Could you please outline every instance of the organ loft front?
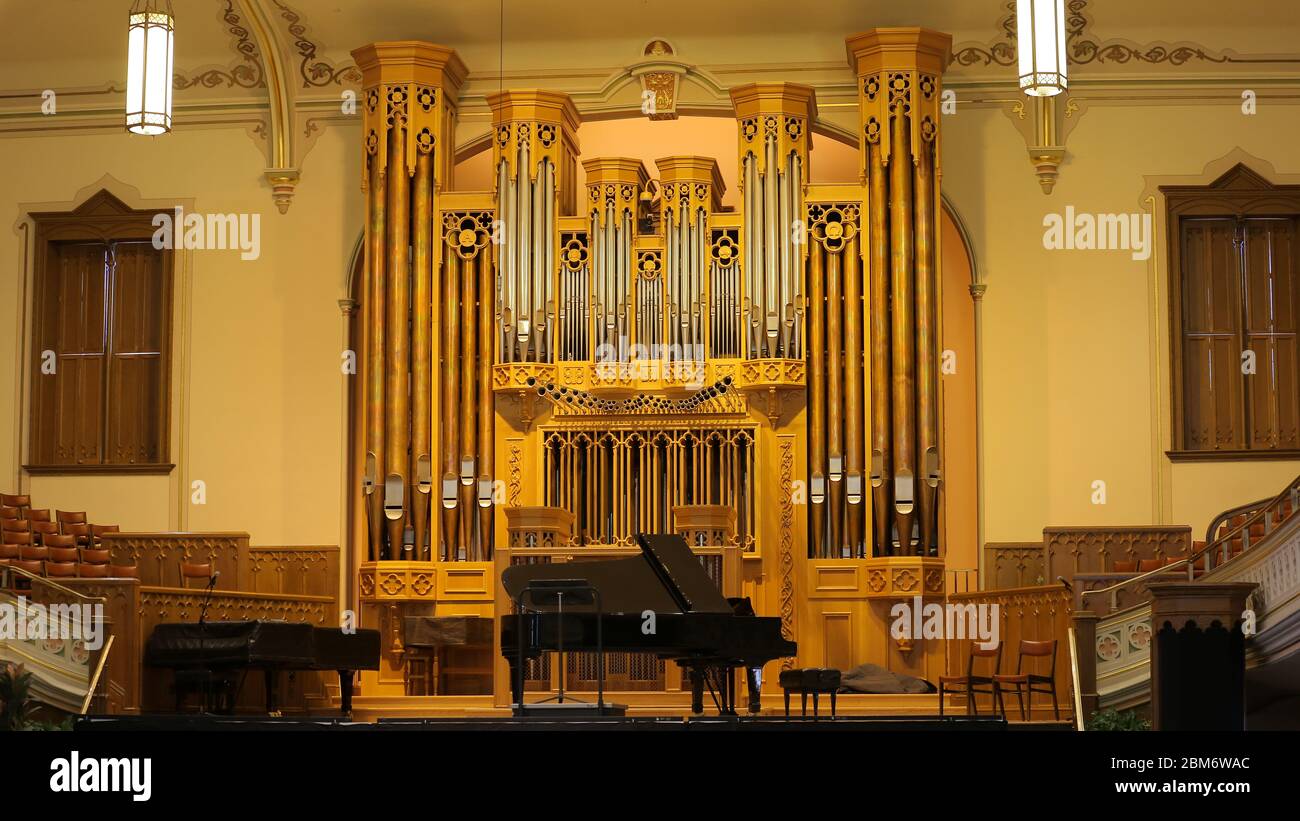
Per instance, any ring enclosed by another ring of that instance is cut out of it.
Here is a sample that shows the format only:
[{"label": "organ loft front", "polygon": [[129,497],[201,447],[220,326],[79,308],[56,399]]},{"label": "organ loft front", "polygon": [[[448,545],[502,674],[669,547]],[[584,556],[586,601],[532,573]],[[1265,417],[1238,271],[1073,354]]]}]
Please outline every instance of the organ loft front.
[{"label": "organ loft front", "polygon": [[[718,592],[773,620],[797,652],[754,670],[750,706],[777,705],[781,669],[874,665],[934,681],[944,672],[944,646],[890,632],[894,604],[950,593],[973,562],[973,547],[953,545],[976,535],[948,516],[948,453],[973,451],[974,443],[945,433],[945,412],[969,407],[945,398],[944,235],[941,137],[943,74],[951,58],[949,36],[920,28],[875,29],[845,40],[856,83],[857,178],[816,182],[818,102],[811,86],[773,80],[731,87],[736,155],[708,156],[693,144],[665,144],[652,165],[631,156],[593,156],[581,150],[583,117],[568,94],[540,88],[503,88],[490,94],[491,190],[462,190],[454,180],[459,95],[468,70],[453,49],[414,41],[376,43],[352,52],[362,73],[364,268],[355,291],[358,371],[350,401],[349,516],[359,622],[381,632],[381,669],[362,674],[358,714],[501,709],[514,700],[500,636],[517,606],[501,583],[511,567],[551,565],[550,577],[583,578],[583,562],[639,556],[641,534],[680,534]],[[604,689],[637,711],[685,711],[690,701],[692,671],[650,653],[614,652],[604,660]],[[529,697],[595,690],[599,659],[586,650],[530,659],[523,672]]]}]

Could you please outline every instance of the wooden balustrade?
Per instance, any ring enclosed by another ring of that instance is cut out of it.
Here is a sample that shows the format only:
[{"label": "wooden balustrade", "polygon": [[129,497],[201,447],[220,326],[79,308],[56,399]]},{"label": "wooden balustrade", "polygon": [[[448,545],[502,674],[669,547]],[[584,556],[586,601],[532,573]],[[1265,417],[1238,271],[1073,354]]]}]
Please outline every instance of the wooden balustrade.
[{"label": "wooden balustrade", "polygon": [[1113,572],[1115,560],[1135,561],[1155,559],[1165,560],[1187,556],[1191,548],[1191,528],[1187,526],[1160,526],[1087,527],[1055,527],[1043,528],[1046,570],[1044,582],[1055,583],[1060,577],[1071,583],[1078,574]]},{"label": "wooden balustrade", "polygon": [[1009,542],[1005,543],[986,543],[984,547],[984,565],[981,588],[987,590],[1019,588],[1040,585],[1048,582],[1043,542]]}]

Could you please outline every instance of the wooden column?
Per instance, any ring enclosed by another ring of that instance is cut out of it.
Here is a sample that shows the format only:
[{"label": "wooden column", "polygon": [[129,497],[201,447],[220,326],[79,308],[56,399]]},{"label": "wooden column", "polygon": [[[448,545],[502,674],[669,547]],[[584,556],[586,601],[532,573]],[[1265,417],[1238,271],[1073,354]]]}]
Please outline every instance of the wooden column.
[{"label": "wooden column", "polygon": [[1152,710],[1155,730],[1245,730],[1245,644],[1241,626],[1247,598],[1258,585],[1252,582],[1215,584],[1196,582],[1151,583],[1153,637],[1151,659]]}]

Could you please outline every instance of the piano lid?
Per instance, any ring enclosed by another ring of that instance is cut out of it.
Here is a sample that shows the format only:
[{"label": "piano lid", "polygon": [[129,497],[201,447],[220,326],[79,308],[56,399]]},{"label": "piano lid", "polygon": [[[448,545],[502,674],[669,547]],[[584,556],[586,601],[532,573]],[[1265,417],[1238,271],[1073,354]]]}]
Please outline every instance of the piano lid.
[{"label": "piano lid", "polygon": [[[502,584],[510,598],[515,601],[530,583],[537,580],[582,579],[600,591],[602,613],[639,613],[648,610],[660,613],[680,612],[677,603],[644,555],[609,559],[585,559],[559,563],[512,565],[502,572]],[[594,612],[594,606],[565,602],[565,612]],[[525,605],[530,611],[553,612],[556,607],[526,600]],[[515,555],[523,555],[526,551],[520,550]]]},{"label": "piano lid", "polygon": [[[705,570],[703,565],[681,536],[668,534],[637,534],[641,555],[611,559],[588,559],[550,564],[513,565],[503,571],[502,584],[510,598],[515,601],[530,583],[537,580],[582,579],[600,591],[603,613],[639,613],[649,610],[658,614],[677,613],[733,613],[733,609]],[[595,612],[592,606],[565,602],[565,612]],[[535,602],[526,604],[531,611],[552,612],[555,608]],[[526,555],[524,550],[515,555]]]},{"label": "piano lid", "polygon": [[735,611],[722,594],[716,582],[710,578],[699,557],[695,555],[683,537],[676,534],[638,534],[636,538],[644,556],[675,600],[682,612],[731,614]]}]

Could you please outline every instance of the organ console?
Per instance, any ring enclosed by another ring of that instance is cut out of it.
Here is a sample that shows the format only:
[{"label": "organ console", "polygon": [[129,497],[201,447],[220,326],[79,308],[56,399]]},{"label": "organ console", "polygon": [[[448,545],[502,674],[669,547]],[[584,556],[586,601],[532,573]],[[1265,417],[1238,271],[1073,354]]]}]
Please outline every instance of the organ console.
[{"label": "organ console", "polygon": [[[491,191],[459,191],[454,179],[459,92],[468,70],[452,50],[417,42],[378,43],[353,52],[363,74],[366,265],[361,314],[363,415],[355,429],[358,463],[351,481],[363,622],[381,629],[385,660],[375,686],[396,689],[404,674],[400,624],[405,613],[504,618],[511,610],[499,581],[519,568],[636,556],[636,534],[671,534],[721,510],[727,528],[693,527],[690,549],[726,597],[749,599],[814,666],[829,663],[833,613],[817,601],[847,595],[862,618],[875,619],[869,601],[942,590],[942,457],[939,434],[939,99],[951,40],[925,29],[876,29],[845,41],[857,91],[860,178],[832,185],[810,181],[819,105],[811,87],[788,82],[749,83],[729,90],[737,129],[737,191],[730,203],[718,159],[678,152],[654,161],[654,174],[639,158],[583,156],[579,145],[582,117],[572,99],[557,90],[505,89],[488,94]],[[644,654],[629,645],[610,663],[615,689],[688,692],[691,678],[661,665],[665,647]],[[529,663],[526,686],[547,689],[558,677],[540,656]],[[499,653],[488,678],[498,706],[512,698]],[[571,660],[579,682],[585,659],[577,652]]]}]

